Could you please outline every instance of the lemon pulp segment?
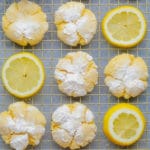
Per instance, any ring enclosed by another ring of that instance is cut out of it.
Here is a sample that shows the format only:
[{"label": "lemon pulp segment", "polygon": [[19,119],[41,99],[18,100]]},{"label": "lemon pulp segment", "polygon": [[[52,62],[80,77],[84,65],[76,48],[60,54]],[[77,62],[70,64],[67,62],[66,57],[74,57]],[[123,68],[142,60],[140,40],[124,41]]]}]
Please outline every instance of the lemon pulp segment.
[{"label": "lemon pulp segment", "polygon": [[108,25],[108,29],[109,31],[112,35],[114,39],[125,41],[129,41],[136,38],[139,35],[141,27],[141,24],[138,18],[134,13],[130,12],[122,12],[119,14],[117,14],[114,16],[112,18],[109,22]]},{"label": "lemon pulp segment", "polygon": [[114,121],[113,123],[114,125],[114,129],[113,129],[116,134],[120,136],[120,137],[124,139],[128,139],[136,135],[136,131],[139,127],[139,125],[134,115],[125,113],[121,113]]},{"label": "lemon pulp segment", "polygon": [[[29,59],[24,57],[25,58],[21,58],[17,60],[15,60],[11,63],[9,68],[6,71],[6,77],[8,80],[8,84],[12,87],[14,87],[12,88],[21,92],[24,92],[33,88],[38,85],[37,81],[40,79],[40,75],[38,69],[38,67],[32,62],[33,61]],[[13,74],[13,79],[12,77]],[[21,68],[23,69],[20,69]]]}]

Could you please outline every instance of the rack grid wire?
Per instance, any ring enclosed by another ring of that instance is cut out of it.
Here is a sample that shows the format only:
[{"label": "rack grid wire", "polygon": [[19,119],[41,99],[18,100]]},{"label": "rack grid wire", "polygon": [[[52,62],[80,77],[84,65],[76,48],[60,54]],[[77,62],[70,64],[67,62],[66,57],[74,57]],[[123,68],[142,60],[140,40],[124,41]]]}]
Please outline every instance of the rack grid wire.
[{"label": "rack grid wire", "polygon": [[[46,79],[45,84],[41,91],[35,96],[25,102],[32,104],[37,107],[43,112],[46,117],[47,121],[46,132],[41,142],[38,146],[34,147],[29,147],[26,149],[33,150],[58,150],[62,149],[52,140],[50,129],[51,113],[59,106],[65,103],[70,103],[78,101],[83,103],[87,105],[94,113],[96,122],[98,128],[96,137],[93,142],[83,149],[90,150],[98,149],[99,150],[120,150],[118,149],[150,150],[150,85],[147,89],[142,95],[132,99],[128,100],[118,99],[112,96],[109,92],[107,88],[104,83],[104,76],[103,72],[105,66],[111,58],[119,54],[124,53],[128,53],[133,54],[136,56],[141,56],[145,60],[148,65],[150,71],[150,28],[150,0],[82,0],[86,7],[90,9],[94,12],[96,16],[98,21],[98,25],[97,32],[92,41],[89,45],[85,46],[80,46],[75,48],[67,46],[60,41],[57,37],[56,30],[54,23],[54,13],[59,6],[68,1],[69,0],[32,0],[41,6],[43,10],[47,15],[48,20],[49,24],[49,29],[41,43],[33,47],[22,47],[15,44],[6,38],[2,30],[2,24],[0,20],[0,69],[4,62],[9,56],[18,52],[23,51],[31,52],[38,56],[43,62],[45,67],[46,73]],[[99,81],[97,85],[93,91],[85,97],[75,98],[68,97],[61,93],[58,89],[57,83],[54,78],[54,70],[59,58],[65,56],[69,52],[76,51],[83,50],[93,56],[96,63],[98,67],[99,77]],[[132,5],[137,7],[141,9],[145,16],[147,20],[148,28],[147,34],[143,42],[136,47],[135,48],[123,50],[118,48],[114,48],[106,42],[101,33],[101,21],[107,11],[110,9],[122,5]],[[122,148],[113,144],[107,140],[103,133],[102,128],[102,121],[104,114],[108,108],[115,104],[121,102],[128,102],[133,104],[137,106],[142,110],[144,114],[147,119],[147,124],[145,132],[141,139],[135,144],[133,146]],[[3,88],[1,80],[0,81],[0,112],[7,110],[9,104],[19,101],[20,100],[12,96]],[[0,18],[1,18],[11,3],[16,2],[13,0],[0,0]],[[3,142],[0,137],[0,150],[8,150],[11,148]]]}]

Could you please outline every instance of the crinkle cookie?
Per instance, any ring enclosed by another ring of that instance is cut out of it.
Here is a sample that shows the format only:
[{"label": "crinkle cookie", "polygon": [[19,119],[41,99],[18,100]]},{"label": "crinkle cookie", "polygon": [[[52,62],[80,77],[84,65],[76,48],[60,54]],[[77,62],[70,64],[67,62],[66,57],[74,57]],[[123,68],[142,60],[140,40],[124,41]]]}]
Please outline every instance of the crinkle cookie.
[{"label": "crinkle cookie", "polygon": [[31,2],[27,0],[22,0],[19,2],[14,2],[14,3],[10,5],[2,19],[2,27],[7,37],[14,42],[22,46],[30,45],[34,45],[40,42],[43,38],[45,33],[48,29],[48,23],[46,18],[46,14],[41,10],[41,7],[33,2]]},{"label": "crinkle cookie", "polygon": [[57,108],[52,115],[52,120],[51,124],[52,136],[55,142],[64,148],[77,149],[81,147],[83,147],[89,144],[94,138],[96,134],[97,128],[94,121],[94,117],[92,112],[84,105],[80,103],[74,103],[72,104],[65,104]]},{"label": "crinkle cookie", "polygon": [[147,87],[148,73],[148,69],[146,64],[142,58],[140,57],[136,57],[132,55],[128,54],[121,54],[111,59],[105,68],[104,73],[106,77],[105,78],[105,83],[109,88],[109,89],[114,96],[119,97],[125,97],[123,98],[128,99],[131,97],[135,97],[141,94]]},{"label": "crinkle cookie", "polygon": [[56,67],[55,72],[55,77],[57,81],[59,89],[64,93],[69,96],[77,97],[81,96],[85,96],[88,92],[91,92],[98,81],[98,76],[97,67],[93,60],[92,56],[91,56],[87,53],[80,51],[78,52],[72,52],[68,53],[65,57],[60,59]]},{"label": "crinkle cookie", "polygon": [[57,28],[57,32],[58,38],[66,44],[72,46],[77,46],[78,44],[83,45],[85,45],[89,43],[92,39],[96,32],[97,26],[97,21],[95,16],[91,10],[87,9],[86,9],[84,4],[79,2],[67,2],[58,8],[58,9],[55,13],[55,23]]},{"label": "crinkle cookie", "polygon": [[18,102],[11,104],[8,109],[8,111],[3,111],[5,112],[0,113],[0,134],[5,142],[6,144],[10,144],[10,146],[14,149],[19,150],[23,150],[29,145],[34,145],[32,146],[38,145],[41,139],[45,132],[46,119],[45,118],[43,114],[35,107],[29,104],[27,104],[23,102]]}]

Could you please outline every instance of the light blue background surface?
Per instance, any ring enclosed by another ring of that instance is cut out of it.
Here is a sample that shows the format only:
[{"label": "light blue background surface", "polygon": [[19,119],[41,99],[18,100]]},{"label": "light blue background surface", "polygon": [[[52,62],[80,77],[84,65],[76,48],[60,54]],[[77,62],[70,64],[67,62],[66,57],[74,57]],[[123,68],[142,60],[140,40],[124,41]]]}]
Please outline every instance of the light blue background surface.
[{"label": "light blue background surface", "polygon": [[[26,51],[31,52],[35,54],[43,61],[46,71],[46,79],[45,84],[42,90],[28,102],[39,108],[43,112],[47,119],[47,123],[46,132],[39,146],[33,148],[28,146],[28,149],[45,150],[57,150],[61,148],[53,142],[50,131],[50,125],[51,115],[54,110],[59,106],[64,103],[71,103],[77,101],[79,101],[85,104],[94,112],[98,129],[97,135],[94,141],[90,145],[82,149],[88,149],[111,150],[126,149],[117,146],[109,142],[104,135],[102,129],[102,121],[104,114],[108,108],[117,103],[126,101],[122,99],[118,99],[114,97],[109,93],[108,88],[104,84],[104,76],[103,71],[105,66],[110,59],[111,58],[121,53],[128,53],[143,57],[150,68],[150,32],[149,34],[150,26],[150,0],[82,0],[82,2],[86,4],[86,7],[91,9],[95,14],[97,18],[98,22],[98,26],[96,35],[92,41],[88,46],[73,48],[65,45],[59,41],[56,35],[56,29],[53,20],[55,10],[63,3],[68,2],[67,0],[34,0],[34,2],[38,3],[42,8],[47,15],[48,20],[49,24],[49,31],[46,33],[45,37],[41,43],[34,47],[28,47],[24,48],[16,45],[6,38],[2,31],[1,22],[0,23],[0,69],[1,69],[3,62],[11,55],[21,51]],[[95,61],[98,66],[99,78],[98,84],[92,92],[86,96],[82,98],[77,98],[73,99],[62,94],[58,89],[57,84],[53,76],[55,67],[59,58],[65,56],[68,52],[82,50],[89,53],[93,56]],[[106,42],[101,33],[101,28],[100,24],[102,19],[106,12],[112,8],[116,7],[119,5],[133,5],[141,9],[147,19],[148,26],[148,30],[147,35],[142,43],[136,47],[131,49],[124,50],[113,47]],[[138,97],[127,101],[141,108],[144,114],[147,119],[147,126],[143,136],[137,143],[130,147],[125,148],[128,149],[135,149],[150,150],[150,88],[149,85],[145,93]],[[12,96],[3,88],[0,78],[0,112],[7,110],[8,105],[19,100]],[[8,7],[14,0],[0,0],[0,19]],[[0,137],[0,150],[8,150],[11,148],[4,144]]]}]

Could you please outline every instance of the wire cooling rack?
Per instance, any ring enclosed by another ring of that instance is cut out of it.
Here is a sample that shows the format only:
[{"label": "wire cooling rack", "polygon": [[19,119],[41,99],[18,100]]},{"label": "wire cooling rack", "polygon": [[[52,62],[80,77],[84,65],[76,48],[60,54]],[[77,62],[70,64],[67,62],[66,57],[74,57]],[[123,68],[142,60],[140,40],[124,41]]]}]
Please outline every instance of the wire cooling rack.
[{"label": "wire cooling rack", "polygon": [[[83,149],[90,150],[98,149],[99,150],[115,150],[124,149],[113,144],[108,141],[104,135],[102,129],[102,121],[104,114],[110,106],[120,102],[126,102],[125,100],[114,98],[109,92],[107,88],[104,83],[104,77],[103,70],[109,59],[121,53],[130,53],[139,56],[143,57],[150,68],[150,37],[149,28],[147,35],[142,43],[135,48],[129,49],[124,50],[112,47],[106,42],[101,33],[101,29],[100,24],[102,19],[106,12],[112,8],[116,7],[120,5],[132,5],[137,7],[141,9],[147,19],[148,27],[150,26],[150,0],[82,0],[82,2],[86,4],[86,7],[92,10],[95,14],[98,20],[98,24],[97,33],[92,41],[88,46],[72,48],[63,44],[63,43],[59,41],[56,35],[56,29],[54,23],[54,13],[57,8],[63,3],[68,2],[68,0],[33,0],[37,3],[43,8],[43,10],[47,15],[49,26],[49,30],[45,36],[42,42],[36,46],[32,47],[21,47],[13,43],[6,38],[3,33],[0,21],[0,68],[4,61],[11,55],[18,52],[22,51],[26,51],[31,52],[37,55],[43,62],[45,66],[46,74],[46,79],[45,84],[43,88],[40,93],[39,93],[28,101],[27,102],[37,107],[43,112],[47,119],[46,132],[40,144],[36,147],[27,147],[31,150],[33,149],[40,150],[56,150],[61,149],[52,139],[50,131],[50,125],[51,115],[54,110],[59,106],[64,103],[71,103],[77,101],[81,102],[85,104],[94,112],[98,129],[96,138],[92,143]],[[68,97],[61,93],[58,89],[57,84],[54,78],[54,70],[58,60],[61,57],[72,51],[78,51],[83,50],[93,56],[95,61],[98,66],[99,78],[98,84],[92,92],[86,96],[81,98],[74,98]],[[125,149],[144,150],[150,150],[150,87],[148,87],[146,92],[140,96],[127,101],[141,108],[144,114],[147,119],[147,127],[141,139],[137,143],[130,147],[126,147]],[[0,112],[7,110],[8,105],[19,100],[12,96],[4,89],[0,79]],[[10,4],[15,1],[11,0],[0,0],[0,19]],[[11,148],[3,143],[0,137],[0,150],[8,150]]]}]

